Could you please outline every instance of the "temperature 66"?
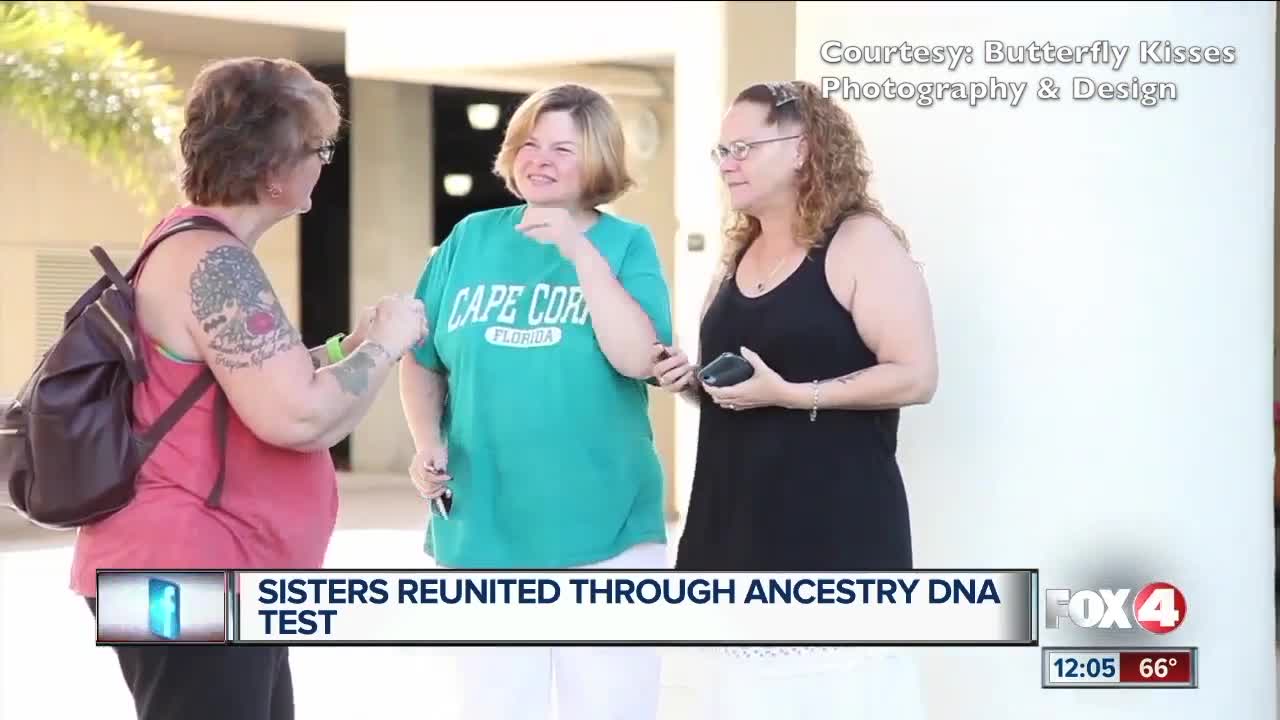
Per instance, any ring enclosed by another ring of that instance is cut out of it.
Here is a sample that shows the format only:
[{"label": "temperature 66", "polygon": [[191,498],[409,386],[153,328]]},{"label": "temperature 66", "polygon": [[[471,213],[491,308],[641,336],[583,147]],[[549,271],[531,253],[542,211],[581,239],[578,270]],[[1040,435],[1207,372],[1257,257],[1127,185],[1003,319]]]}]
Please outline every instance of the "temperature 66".
[{"label": "temperature 66", "polygon": [[1122,651],[1120,659],[1120,678],[1122,682],[1163,683],[1188,683],[1192,676],[1192,662],[1191,653],[1187,651],[1136,651]]},{"label": "temperature 66", "polygon": [[1178,663],[1178,658],[1158,658],[1144,657],[1139,664],[1139,672],[1142,677],[1147,678],[1154,676],[1158,678],[1163,678],[1167,676],[1169,671],[1169,666],[1176,667]]}]

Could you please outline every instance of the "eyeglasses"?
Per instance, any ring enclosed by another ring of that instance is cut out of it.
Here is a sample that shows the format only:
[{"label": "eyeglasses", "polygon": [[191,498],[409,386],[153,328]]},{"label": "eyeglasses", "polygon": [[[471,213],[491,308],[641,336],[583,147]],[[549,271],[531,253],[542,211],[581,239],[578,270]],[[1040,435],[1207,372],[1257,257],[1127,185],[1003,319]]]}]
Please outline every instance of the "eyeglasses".
[{"label": "eyeglasses", "polygon": [[738,161],[744,161],[753,147],[759,145],[802,137],[798,134],[751,141],[736,141],[727,145],[717,145],[710,151],[712,162],[718,165],[727,157],[731,156]]},{"label": "eyeglasses", "polygon": [[326,142],[318,147],[310,148],[308,152],[314,152],[320,157],[322,164],[327,165],[332,162],[335,151],[335,145],[331,142]]}]

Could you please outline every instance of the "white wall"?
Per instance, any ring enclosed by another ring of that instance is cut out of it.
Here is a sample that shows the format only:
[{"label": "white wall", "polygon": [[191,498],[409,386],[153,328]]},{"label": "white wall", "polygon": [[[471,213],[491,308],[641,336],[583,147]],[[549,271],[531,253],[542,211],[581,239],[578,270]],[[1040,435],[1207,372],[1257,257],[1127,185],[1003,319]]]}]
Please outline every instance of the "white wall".
[{"label": "white wall", "polygon": [[[402,3],[366,3],[348,18],[346,70],[354,77],[399,78],[442,70],[495,70],[593,62],[644,61],[674,53],[671,29],[685,8],[671,2],[620,2],[581,4],[563,1],[531,3],[509,1],[476,3],[440,2]],[[540,37],[548,39],[543,42],[529,40]],[[482,33],[469,28],[484,28]]]},{"label": "white wall", "polygon": [[[671,286],[675,343],[692,357],[697,358],[699,312],[721,248],[719,233],[722,207],[715,174],[706,149],[716,136],[725,103],[725,8],[722,2],[689,3],[686,13],[674,29],[679,34],[675,59],[674,95],[675,117],[675,162],[674,193],[677,230],[674,240],[675,264]],[[682,512],[688,503],[696,457],[699,413],[695,405],[682,400],[675,404],[675,439],[677,503]],[[688,249],[688,236],[700,233],[705,239],[704,250],[692,252]]]},{"label": "white wall", "polygon": [[[1043,588],[1142,583],[1163,577],[1181,587],[1188,600],[1188,621],[1163,641],[1202,648],[1201,690],[1190,692],[1040,690],[1039,648],[922,650],[933,718],[1120,718],[1275,718],[1275,650],[1270,426],[1273,244],[1274,5],[1258,3],[1076,4],[797,3],[797,72],[803,78],[851,74],[863,80],[1031,80],[1050,74],[1062,85],[1072,76],[1173,81],[1180,97],[1157,107],[1065,99],[970,107],[950,100],[929,109],[885,100],[849,102],[878,170],[874,188],[909,233],[932,288],[942,364],[941,386],[932,406],[905,412],[901,455],[912,504],[919,567],[1040,567]],[[979,59],[955,72],[921,65],[826,65],[817,51],[830,38],[858,45],[1023,43],[1038,41],[1085,44],[1101,39],[1136,47],[1140,40],[1236,45],[1240,58],[1234,66],[1152,66],[1129,58],[1120,72],[1091,66],[990,66]],[[1044,645],[1071,645],[1089,637],[1055,630],[1042,635]],[[1121,639],[1156,644],[1149,634]]]},{"label": "white wall", "polygon": [[[691,357],[697,359],[701,310],[722,253],[721,227],[726,215],[724,188],[708,152],[718,139],[721,121],[730,99],[752,83],[795,76],[795,2],[693,2],[682,4],[680,21],[676,28],[675,81],[675,202],[678,227],[674,241],[675,270],[672,281],[676,344]],[[682,509],[687,506],[696,458],[699,416],[696,405],[680,400],[675,413],[678,505]],[[701,249],[690,248],[689,236],[702,235],[704,243]]]},{"label": "white wall", "polygon": [[[89,0],[91,5],[195,17],[334,31],[342,31],[346,29],[352,10],[353,3],[341,0],[326,0],[322,2],[307,2],[305,11],[299,12],[298,3],[290,1],[268,0],[255,0],[248,2],[241,0],[155,0],[135,1],[113,0]],[[366,0],[363,5],[374,4]]]}]

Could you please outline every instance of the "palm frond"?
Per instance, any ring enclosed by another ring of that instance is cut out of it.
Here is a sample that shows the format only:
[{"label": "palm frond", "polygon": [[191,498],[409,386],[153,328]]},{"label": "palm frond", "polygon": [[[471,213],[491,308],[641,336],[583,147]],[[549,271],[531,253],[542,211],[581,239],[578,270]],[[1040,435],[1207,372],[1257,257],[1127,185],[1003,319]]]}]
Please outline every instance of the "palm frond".
[{"label": "palm frond", "polygon": [[142,54],[140,45],[89,19],[81,2],[18,2],[0,1],[0,111],[9,111],[26,120],[57,149],[67,145],[79,149],[95,167],[109,174],[115,185],[138,197],[146,209],[153,209],[174,167],[174,147],[181,125],[181,92],[172,85],[172,71]]}]

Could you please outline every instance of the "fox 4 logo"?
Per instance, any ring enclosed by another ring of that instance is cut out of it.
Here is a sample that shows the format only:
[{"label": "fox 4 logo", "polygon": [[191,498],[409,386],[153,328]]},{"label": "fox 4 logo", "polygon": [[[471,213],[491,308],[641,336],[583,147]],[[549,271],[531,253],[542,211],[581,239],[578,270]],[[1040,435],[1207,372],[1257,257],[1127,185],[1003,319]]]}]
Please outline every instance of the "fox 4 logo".
[{"label": "fox 4 logo", "polygon": [[1107,630],[1131,630],[1135,624],[1154,634],[1165,634],[1173,631],[1184,622],[1187,612],[1185,597],[1177,587],[1165,582],[1154,582],[1143,587],[1133,596],[1132,603],[1128,602],[1132,592],[1131,588],[1089,590],[1049,589],[1045,590],[1045,621],[1047,629],[1059,629],[1061,622],[1068,621],[1077,627]]}]

